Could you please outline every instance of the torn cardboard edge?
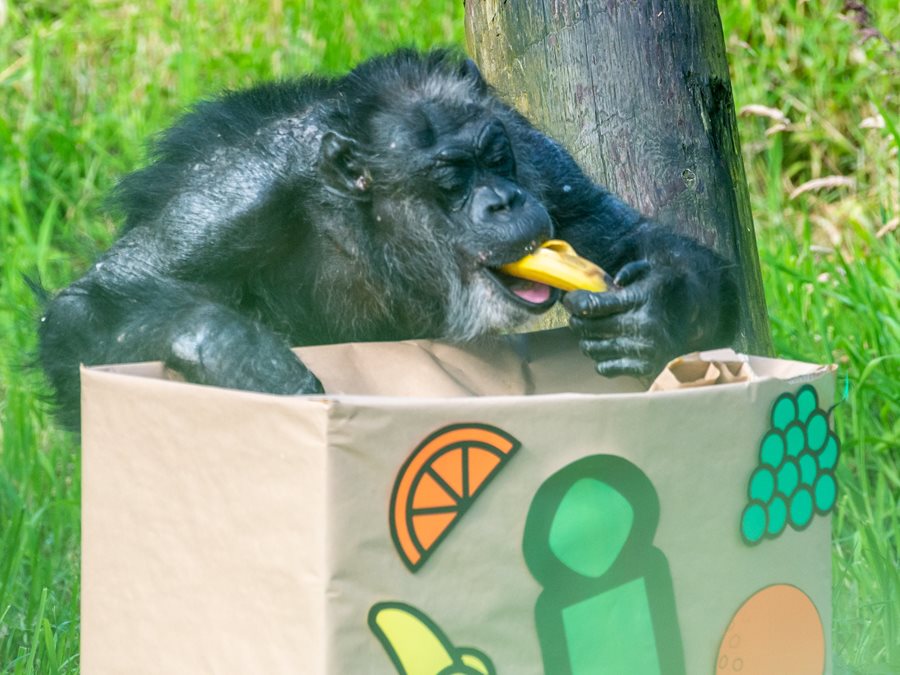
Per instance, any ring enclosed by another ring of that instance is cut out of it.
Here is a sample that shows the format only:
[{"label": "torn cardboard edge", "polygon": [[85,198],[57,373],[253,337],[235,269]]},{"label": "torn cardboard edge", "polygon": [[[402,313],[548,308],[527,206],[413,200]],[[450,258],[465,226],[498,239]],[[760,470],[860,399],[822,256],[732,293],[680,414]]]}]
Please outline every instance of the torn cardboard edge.
[{"label": "torn cardboard edge", "polygon": [[[807,381],[835,367],[739,354],[730,349],[691,353],[674,359],[651,384],[634,378],[583,377],[586,368],[592,368],[591,360],[581,353],[575,336],[566,328],[531,333],[483,338],[463,345],[427,340],[336,344],[296,348],[295,352],[322,382],[327,397],[368,396],[411,398],[446,398],[562,394],[616,395],[666,392],[742,383],[771,378],[792,382]],[[159,362],[97,366],[88,369],[123,375],[182,382],[183,378]]]},{"label": "torn cardboard edge", "polygon": [[701,353],[696,352],[671,360],[647,390],[653,392],[745,382],[759,379],[747,359],[742,359],[741,355],[734,353],[726,355],[726,359],[721,360],[710,355],[705,356]]}]

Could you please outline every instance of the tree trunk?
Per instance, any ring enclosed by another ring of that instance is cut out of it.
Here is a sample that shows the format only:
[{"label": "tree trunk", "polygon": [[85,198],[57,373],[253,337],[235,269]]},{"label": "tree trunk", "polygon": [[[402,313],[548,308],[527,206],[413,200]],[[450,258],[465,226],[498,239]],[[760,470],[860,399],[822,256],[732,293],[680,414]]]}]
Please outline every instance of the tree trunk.
[{"label": "tree trunk", "polygon": [[467,0],[466,5],[466,32],[469,49],[487,79],[499,93],[549,135],[563,143],[593,178],[649,216],[690,237],[705,242],[739,266],[740,326],[736,349],[767,355],[772,349],[746,181],[741,156],[721,23],[715,0]]}]

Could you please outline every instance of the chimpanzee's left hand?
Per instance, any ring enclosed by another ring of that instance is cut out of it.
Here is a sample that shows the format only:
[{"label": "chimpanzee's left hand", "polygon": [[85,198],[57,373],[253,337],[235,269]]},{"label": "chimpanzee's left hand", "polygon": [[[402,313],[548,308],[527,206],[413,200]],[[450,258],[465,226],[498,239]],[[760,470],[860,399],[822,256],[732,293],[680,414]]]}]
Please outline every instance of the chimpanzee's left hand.
[{"label": "chimpanzee's left hand", "polygon": [[659,373],[668,361],[686,351],[685,329],[692,321],[692,317],[685,315],[677,323],[672,320],[671,311],[685,299],[669,275],[656,269],[646,259],[625,264],[614,277],[616,287],[604,292],[573,291],[566,294],[562,303],[570,314],[570,327],[579,337],[582,351],[596,362],[596,369],[599,374],[610,377],[625,375],[641,377],[654,376]]}]

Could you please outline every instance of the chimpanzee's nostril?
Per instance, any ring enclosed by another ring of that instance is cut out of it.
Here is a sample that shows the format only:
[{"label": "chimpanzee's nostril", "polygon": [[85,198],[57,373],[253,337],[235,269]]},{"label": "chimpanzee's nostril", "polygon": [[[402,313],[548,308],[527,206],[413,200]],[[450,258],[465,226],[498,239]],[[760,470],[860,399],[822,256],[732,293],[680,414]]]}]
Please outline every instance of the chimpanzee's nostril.
[{"label": "chimpanzee's nostril", "polygon": [[510,181],[497,181],[492,184],[481,186],[476,189],[473,198],[473,211],[477,221],[480,217],[486,220],[501,219],[510,219],[516,217],[528,203],[527,193]]},{"label": "chimpanzee's nostril", "polygon": [[488,208],[489,212],[494,213],[506,211],[521,205],[524,200],[524,196],[522,192],[518,187],[506,186],[497,187],[492,190],[492,198]]}]

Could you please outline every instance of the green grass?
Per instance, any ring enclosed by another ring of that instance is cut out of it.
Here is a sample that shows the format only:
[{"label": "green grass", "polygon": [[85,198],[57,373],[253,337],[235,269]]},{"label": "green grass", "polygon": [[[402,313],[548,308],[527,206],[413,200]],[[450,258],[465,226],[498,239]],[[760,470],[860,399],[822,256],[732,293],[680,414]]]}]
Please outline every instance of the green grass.
[{"label": "green grass", "polygon": [[[43,405],[40,374],[25,367],[34,348],[35,302],[20,275],[39,273],[48,287],[59,288],[78,275],[111,240],[116,226],[101,211],[102,198],[118,177],[141,163],[146,140],[197,98],[226,87],[313,70],[340,71],[357,60],[399,44],[462,44],[462,3],[457,0],[387,0],[371,3],[312,2],[220,3],[186,0],[169,7],[161,2],[29,0],[0,2],[0,295],[0,673],[70,673],[78,670],[79,456],[76,440],[56,430]],[[721,3],[738,107],[759,103],[779,110],[791,120],[786,130],[765,135],[773,120],[755,115],[740,118],[740,125],[776,348],[781,356],[838,364],[849,379],[849,399],[837,410],[836,421],[844,446],[839,507],[834,522],[834,645],[847,673],[900,673],[900,516],[897,509],[900,481],[900,249],[894,225],[900,215],[899,105],[900,57],[879,37],[862,43],[865,28],[840,18],[841,1],[728,0]],[[875,29],[900,43],[900,17],[894,0],[870,1]],[[790,199],[797,186],[824,175],[853,178],[853,186],[814,189]],[[881,114],[884,128],[866,128],[860,123]]]}]

